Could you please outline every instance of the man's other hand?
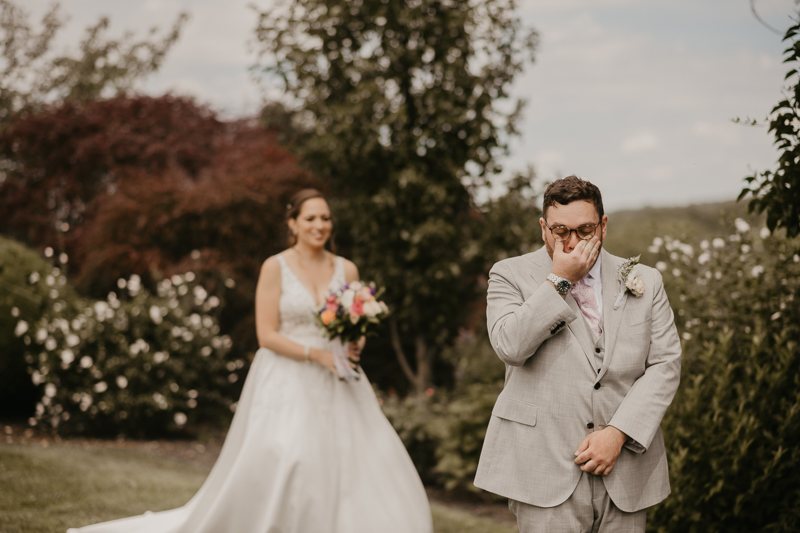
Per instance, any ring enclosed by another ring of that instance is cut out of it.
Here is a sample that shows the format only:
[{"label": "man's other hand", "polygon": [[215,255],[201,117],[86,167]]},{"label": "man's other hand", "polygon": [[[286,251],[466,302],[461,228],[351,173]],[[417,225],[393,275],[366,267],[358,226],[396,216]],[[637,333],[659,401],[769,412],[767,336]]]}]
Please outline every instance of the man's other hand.
[{"label": "man's other hand", "polygon": [[579,465],[582,471],[597,475],[608,475],[612,470],[619,456],[623,445],[629,437],[613,426],[608,426],[602,430],[591,433],[583,440],[575,454],[575,463]]}]

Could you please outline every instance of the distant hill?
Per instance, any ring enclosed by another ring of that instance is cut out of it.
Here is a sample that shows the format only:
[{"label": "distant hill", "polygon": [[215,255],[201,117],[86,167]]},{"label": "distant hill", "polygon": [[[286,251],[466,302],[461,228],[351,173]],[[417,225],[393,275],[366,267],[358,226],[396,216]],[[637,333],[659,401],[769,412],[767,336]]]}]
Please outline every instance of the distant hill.
[{"label": "distant hill", "polygon": [[747,202],[725,201],[727,202],[696,204],[680,207],[650,207],[634,210],[626,210],[609,213],[608,236],[604,243],[606,249],[617,256],[628,257],[642,254],[642,263],[653,265],[653,256],[647,250],[654,238],[669,236],[691,244],[696,244],[702,240],[721,236],[725,237],[733,233],[733,220],[738,217],[747,220],[751,225],[758,226],[763,225],[763,217],[747,214]]}]

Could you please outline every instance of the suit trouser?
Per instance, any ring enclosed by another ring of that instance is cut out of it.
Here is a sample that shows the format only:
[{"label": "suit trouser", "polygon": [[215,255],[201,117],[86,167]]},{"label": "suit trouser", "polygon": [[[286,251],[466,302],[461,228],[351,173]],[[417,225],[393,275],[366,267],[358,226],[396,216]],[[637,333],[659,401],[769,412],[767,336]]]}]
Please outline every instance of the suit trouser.
[{"label": "suit trouser", "polygon": [[535,506],[509,499],[509,509],[516,515],[520,533],[641,533],[645,532],[646,509],[630,513],[620,510],[611,500],[600,476],[583,473],[575,490],[567,500],[558,506],[547,508]]}]

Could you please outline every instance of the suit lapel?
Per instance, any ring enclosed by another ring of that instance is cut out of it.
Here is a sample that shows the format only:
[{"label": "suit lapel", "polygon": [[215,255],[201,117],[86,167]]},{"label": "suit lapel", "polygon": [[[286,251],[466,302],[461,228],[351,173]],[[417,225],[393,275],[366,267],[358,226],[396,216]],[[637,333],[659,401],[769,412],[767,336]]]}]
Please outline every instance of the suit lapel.
[{"label": "suit lapel", "polygon": [[605,355],[598,379],[602,378],[606,372],[610,364],[622,319],[624,309],[627,302],[627,297],[618,308],[614,310],[614,304],[620,291],[621,285],[618,276],[619,259],[603,250],[601,254],[601,273],[603,292],[603,318]]},{"label": "suit lapel", "polygon": [[[567,293],[565,300],[572,310],[578,315],[578,319],[569,324],[568,328],[576,338],[584,353],[588,362],[595,372],[594,353],[594,342],[578,305],[571,293]],[[535,282],[539,285],[546,282],[547,277],[552,270],[552,260],[547,252],[545,247],[543,247],[533,255],[533,259],[534,267],[531,274]]]}]

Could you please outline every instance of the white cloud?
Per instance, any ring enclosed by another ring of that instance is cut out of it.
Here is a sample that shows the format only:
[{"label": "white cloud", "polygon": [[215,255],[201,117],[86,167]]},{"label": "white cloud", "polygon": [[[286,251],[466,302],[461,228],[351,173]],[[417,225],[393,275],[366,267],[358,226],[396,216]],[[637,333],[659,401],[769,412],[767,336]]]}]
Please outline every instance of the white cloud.
[{"label": "white cloud", "polygon": [[621,144],[622,151],[626,153],[633,153],[647,151],[656,148],[659,144],[659,140],[655,133],[646,131],[627,137]]}]

